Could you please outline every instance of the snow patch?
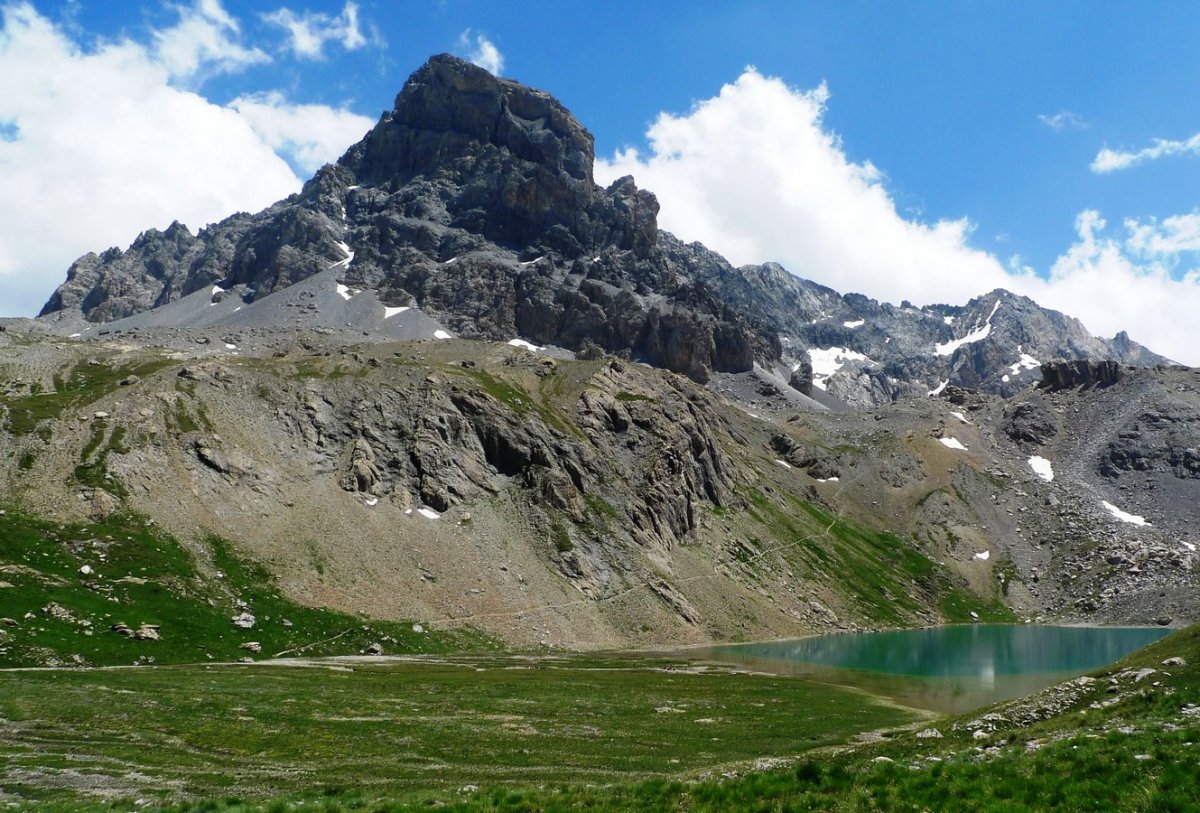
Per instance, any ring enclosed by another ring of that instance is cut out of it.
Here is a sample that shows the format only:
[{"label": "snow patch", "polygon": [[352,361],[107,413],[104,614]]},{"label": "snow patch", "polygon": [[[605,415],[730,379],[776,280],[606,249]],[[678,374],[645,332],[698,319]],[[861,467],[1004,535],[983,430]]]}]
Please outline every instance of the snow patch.
[{"label": "snow patch", "polygon": [[221,288],[219,285],[214,285],[211,291],[211,295],[214,296],[218,295],[218,294],[226,292],[226,289]]},{"label": "snow patch", "polygon": [[1054,474],[1051,462],[1047,459],[1036,455],[1030,457],[1027,462],[1030,467],[1038,477],[1047,482],[1051,482],[1054,478]]},{"label": "snow patch", "polygon": [[69,334],[71,335],[67,338],[80,338],[82,335],[82,333],[78,333]]},{"label": "snow patch", "polygon": [[950,356],[961,346],[983,340],[990,335],[991,327],[991,320],[1002,303],[998,299],[983,325],[978,325],[964,337],[935,345],[935,353],[940,356]]},{"label": "snow patch", "polygon": [[351,290],[348,286],[339,283],[336,287],[337,293],[342,296],[346,300],[350,300],[356,292]]},{"label": "snow patch", "polygon": [[955,316],[944,316],[943,319],[944,324],[949,325],[953,324],[955,320]]},{"label": "snow patch", "polygon": [[439,330],[434,331],[434,338],[439,339],[450,339],[454,338],[450,333],[444,330]]},{"label": "snow patch", "polygon": [[377,497],[371,497],[364,500],[365,504],[369,507],[375,506],[379,501]]},{"label": "snow patch", "polygon": [[527,341],[517,338],[513,338],[506,343],[510,346],[517,347],[526,349],[532,352],[539,352],[542,348]]},{"label": "snow patch", "polygon": [[945,390],[948,385],[948,380],[940,382],[938,386],[932,390],[928,391],[928,396],[935,397],[941,394]]},{"label": "snow patch", "polygon": [[1002,382],[1007,383],[1010,381],[1010,375],[1006,374],[1002,376]]},{"label": "snow patch", "polygon": [[237,345],[235,344],[226,342],[224,347],[228,350],[235,350],[237,349]]},{"label": "snow patch", "polygon": [[459,258],[460,257],[456,256],[444,261],[443,265],[447,265],[452,264],[458,260]]},{"label": "snow patch", "polygon": [[1041,362],[1023,351],[1022,347],[1018,345],[1019,360],[1009,367],[1009,371],[1010,375],[1018,375],[1024,370],[1040,368]]},{"label": "snow patch", "polygon": [[833,347],[825,349],[809,348],[808,353],[810,357],[813,370],[813,385],[825,391],[827,379],[841,369],[844,364],[849,361],[871,361],[867,356],[847,348],[839,347]]},{"label": "snow patch", "polygon": [[355,254],[345,242],[337,241],[336,244],[341,251],[346,255],[344,259],[333,264],[335,268],[339,267],[344,268],[349,267],[350,263],[353,261]]},{"label": "snow patch", "polygon": [[408,306],[392,307],[384,306],[384,318],[388,319],[400,313],[402,313],[410,309]]},{"label": "snow patch", "polygon": [[938,441],[948,448],[964,451],[968,450],[958,439],[951,437],[943,437],[938,439]]},{"label": "snow patch", "polygon": [[1197,546],[1190,542],[1185,541],[1181,541],[1183,546],[1190,552],[1194,552],[1197,550]]},{"label": "snow patch", "polygon": [[987,561],[990,557],[990,551],[982,551],[984,552],[974,554],[974,558],[978,560]]},{"label": "snow patch", "polygon": [[962,423],[970,425],[971,421],[966,418],[961,412],[955,411],[951,411],[949,414],[953,416],[962,422]]},{"label": "snow patch", "polygon": [[528,261],[518,263],[522,266],[527,266],[535,263],[543,259],[543,255]]},{"label": "snow patch", "polygon": [[786,461],[781,459],[775,459],[775,463],[786,469],[791,469],[792,465]]},{"label": "snow patch", "polygon": [[825,483],[830,482],[838,482],[840,477],[834,476],[827,478],[818,478],[817,482]]},{"label": "snow patch", "polygon": [[865,319],[860,319],[852,321],[844,321],[843,324],[844,327],[852,329],[857,328],[865,324]]},{"label": "snow patch", "polygon": [[436,520],[440,518],[441,515],[437,512],[428,508],[423,507],[418,509],[417,508],[417,513],[427,518]]},{"label": "snow patch", "polygon": [[1103,500],[1101,505],[1115,518],[1120,521],[1130,524],[1142,526],[1147,526],[1151,524],[1142,516],[1130,514]]}]

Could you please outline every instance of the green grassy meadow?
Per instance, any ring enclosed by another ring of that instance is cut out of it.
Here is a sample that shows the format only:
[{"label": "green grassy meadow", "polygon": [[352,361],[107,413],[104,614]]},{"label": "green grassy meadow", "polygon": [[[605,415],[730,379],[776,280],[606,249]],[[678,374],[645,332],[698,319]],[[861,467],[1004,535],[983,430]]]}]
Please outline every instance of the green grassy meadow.
[{"label": "green grassy meadow", "polygon": [[237,798],[264,805],[271,797],[355,793],[374,799],[416,804],[470,798],[476,789],[608,786],[746,770],[761,758],[793,758],[814,748],[842,743],[865,731],[908,724],[916,715],[855,692],[795,679],[694,669],[669,662],[587,657],[552,659],[497,656],[422,663],[327,660],[301,665],[201,665],[93,670],[8,671],[0,673],[1,803],[14,798],[65,809],[85,801],[94,804]]}]

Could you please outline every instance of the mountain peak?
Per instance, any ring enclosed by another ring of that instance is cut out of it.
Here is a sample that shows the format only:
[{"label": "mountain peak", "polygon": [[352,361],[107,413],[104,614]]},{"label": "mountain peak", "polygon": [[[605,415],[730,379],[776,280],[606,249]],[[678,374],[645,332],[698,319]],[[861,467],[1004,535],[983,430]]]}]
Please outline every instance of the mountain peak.
[{"label": "mountain peak", "polygon": [[497,77],[482,68],[446,53],[432,57],[412,74],[395,99],[395,105],[364,140],[347,152],[339,162],[353,170],[362,182],[373,183],[393,181],[402,185],[418,174],[452,167],[465,158],[476,159],[482,146],[508,151],[515,158],[541,167],[591,187],[594,156],[594,138],[559,101],[547,93],[511,80]]}]

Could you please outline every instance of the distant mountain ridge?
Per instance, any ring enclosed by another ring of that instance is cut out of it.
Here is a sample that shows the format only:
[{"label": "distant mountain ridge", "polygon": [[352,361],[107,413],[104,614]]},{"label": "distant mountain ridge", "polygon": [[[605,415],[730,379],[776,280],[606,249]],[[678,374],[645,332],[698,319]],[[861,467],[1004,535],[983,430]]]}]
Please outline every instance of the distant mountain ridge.
[{"label": "distant mountain ridge", "polygon": [[[350,310],[332,298],[348,328],[376,332],[386,315],[406,308],[431,320],[411,337],[433,336],[438,325],[463,337],[553,345],[585,354],[617,353],[706,382],[715,373],[765,372],[816,398],[865,406],[960,386],[1009,396],[1037,381],[1040,362],[1056,359],[1113,360],[1136,366],[1167,362],[1121,333],[1109,341],[1091,336],[1078,321],[1006,291],[995,291],[961,306],[893,306],[803,280],[772,263],[737,268],[699,243],[685,244],[657,227],[658,200],[627,176],[602,189],[593,181],[594,139],[554,97],[443,54],[418,68],[373,129],[333,165],[324,166],[298,193],[256,214],[238,213],[193,235],[182,223],[142,233],[126,251],[111,249],[76,260],[40,315],[79,313],[90,322],[118,322],[193,296],[201,306],[236,297],[237,306],[177,308],[157,323],[187,326],[229,323],[304,326],[323,308],[320,297],[295,303],[301,280],[338,291],[345,300],[368,291],[372,305]],[[278,307],[249,309],[274,293]]]}]

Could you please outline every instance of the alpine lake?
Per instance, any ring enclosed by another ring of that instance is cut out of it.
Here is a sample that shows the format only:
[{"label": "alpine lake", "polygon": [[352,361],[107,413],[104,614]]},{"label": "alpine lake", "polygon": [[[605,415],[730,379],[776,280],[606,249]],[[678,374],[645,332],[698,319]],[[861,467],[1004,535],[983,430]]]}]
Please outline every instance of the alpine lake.
[{"label": "alpine lake", "polygon": [[988,704],[1013,699],[1107,665],[1169,634],[1173,630],[1162,628],[1066,627],[1033,625],[976,624],[868,633],[844,633],[775,642],[708,647],[689,651],[689,658],[736,665],[753,671],[792,676],[857,688],[911,707],[942,713],[962,713]]}]

